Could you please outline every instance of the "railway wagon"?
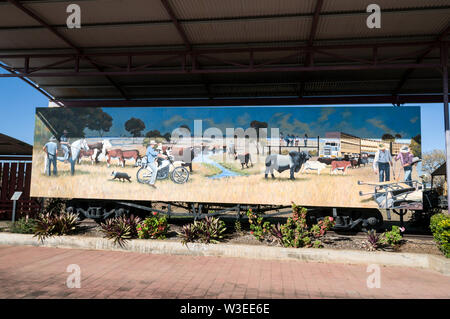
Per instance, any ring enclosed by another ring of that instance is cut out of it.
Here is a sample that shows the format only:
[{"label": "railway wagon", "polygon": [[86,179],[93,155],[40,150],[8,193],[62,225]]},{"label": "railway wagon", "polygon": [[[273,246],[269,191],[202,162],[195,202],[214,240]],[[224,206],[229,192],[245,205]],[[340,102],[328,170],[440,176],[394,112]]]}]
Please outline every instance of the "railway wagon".
[{"label": "railway wagon", "polygon": [[[243,107],[144,107],[84,108],[36,108],[36,119],[31,188],[31,195],[35,197],[60,198],[70,199],[69,208],[81,217],[99,220],[131,212],[147,213],[156,210],[166,214],[175,214],[176,208],[184,209],[197,219],[212,211],[218,215],[234,212],[239,219],[242,211],[251,207],[256,210],[280,213],[294,202],[310,209],[312,220],[333,214],[337,221],[336,228],[348,229],[374,227],[383,221],[375,198],[359,195],[369,192],[372,186],[357,181],[376,182],[378,178],[370,165],[335,174],[328,168],[319,174],[306,173],[300,169],[307,161],[316,162],[320,155],[299,149],[276,153],[281,136],[325,136],[329,132],[337,132],[345,126],[347,132],[327,136],[339,139],[340,153],[359,154],[367,145],[364,141],[374,141],[387,133],[402,132],[405,139],[420,135],[420,120],[408,120],[420,118],[420,107]],[[99,146],[98,162],[79,160],[79,154],[94,144]],[[274,146],[270,153],[264,152],[264,144]],[[134,157],[124,161],[122,154],[133,153]],[[418,174],[414,170],[413,179],[420,185]],[[361,119],[376,119],[376,121],[361,121]]]}]

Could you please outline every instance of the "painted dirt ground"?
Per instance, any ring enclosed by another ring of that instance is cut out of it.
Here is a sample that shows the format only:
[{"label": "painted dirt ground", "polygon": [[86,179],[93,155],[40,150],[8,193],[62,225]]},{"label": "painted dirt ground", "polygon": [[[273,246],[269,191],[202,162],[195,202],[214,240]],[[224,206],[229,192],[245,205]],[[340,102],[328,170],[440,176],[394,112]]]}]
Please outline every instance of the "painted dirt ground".
[{"label": "painted dirt ground", "polygon": [[[169,179],[156,182],[157,190],[136,181],[136,173],[139,167],[134,167],[134,160],[129,160],[124,168],[120,167],[117,160],[112,159],[112,165],[108,168],[104,159],[100,156],[100,163],[92,165],[89,160],[84,160],[80,165],[76,165],[76,171],[74,176],[70,176],[70,164],[58,162],[58,177],[44,175],[44,153],[40,148],[34,148],[33,159],[32,196],[40,197],[83,198],[109,198],[133,200],[142,200],[212,202],[289,205],[293,201],[300,205],[311,206],[357,207],[377,207],[374,201],[368,196],[363,197],[359,196],[359,191],[372,191],[371,187],[357,185],[358,180],[375,182],[378,178],[373,172],[371,164],[360,168],[348,169],[347,174],[330,175],[330,166],[323,170],[319,176],[316,172],[296,173],[296,181],[289,180],[289,170],[280,174],[275,172],[276,179],[264,179],[265,166],[264,161],[266,155],[252,154],[254,166],[242,170],[240,163],[222,154],[204,154],[203,163],[201,155],[197,155],[193,163],[193,170],[187,183],[179,185],[174,183]],[[131,176],[131,183],[112,180],[111,172],[114,170],[127,173]],[[239,175],[234,177],[209,178],[221,173],[221,169],[211,164],[210,160]],[[144,148],[139,145],[123,145],[124,149],[138,149],[144,154]],[[417,174],[414,169],[413,179],[417,179]]]}]

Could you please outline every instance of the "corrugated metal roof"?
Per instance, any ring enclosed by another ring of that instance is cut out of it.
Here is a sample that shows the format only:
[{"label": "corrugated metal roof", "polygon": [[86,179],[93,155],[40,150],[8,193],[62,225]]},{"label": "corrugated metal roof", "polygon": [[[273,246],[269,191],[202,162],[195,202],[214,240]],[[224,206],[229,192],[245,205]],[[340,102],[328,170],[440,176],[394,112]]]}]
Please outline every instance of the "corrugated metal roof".
[{"label": "corrugated metal roof", "polygon": [[[315,47],[333,44],[377,43],[411,41],[435,41],[444,29],[450,26],[450,0],[384,0],[376,1],[382,8],[382,29],[370,29],[366,27],[366,6],[374,1],[349,0],[343,1],[323,1],[315,35],[311,33],[317,0],[296,1],[292,0],[167,0],[179,24],[174,23],[160,0],[93,0],[77,1],[82,10],[82,29],[67,29],[65,8],[74,1],[44,1],[21,1],[22,4],[40,17],[82,52],[137,52],[158,50],[175,51],[186,49],[216,49],[213,53],[197,57],[197,69],[241,69],[250,64],[250,52],[227,52],[228,48],[244,48],[279,47],[307,44],[310,39]],[[360,94],[392,94],[405,74],[405,69],[338,70],[307,72],[271,72],[247,73],[243,72],[225,73],[191,74],[193,57],[186,56],[187,71],[183,74],[132,75],[126,74],[105,76],[39,77],[39,72],[29,77],[58,98],[122,98],[119,87],[131,98],[275,96]],[[42,53],[75,52],[68,44],[20,10],[6,1],[0,0],[0,53]],[[440,58],[438,45],[429,51],[429,43],[410,47],[378,47],[378,60],[393,63],[415,63],[426,52],[422,62],[439,63]],[[370,61],[373,57],[373,49],[369,47],[328,50],[329,55],[315,52],[313,66],[358,65],[364,60]],[[440,74],[436,69],[418,69],[410,74],[397,93],[437,93],[441,91]],[[308,65],[305,52],[275,51],[253,52],[253,63],[256,68],[261,63],[271,67],[301,67]],[[113,71],[127,71],[127,56],[95,56],[89,61],[82,58],[79,65],[80,72]],[[143,70],[181,70],[181,57],[167,60],[168,54],[133,56],[131,68],[141,66]],[[74,60],[42,69],[47,73],[73,72]],[[59,61],[64,57],[41,58],[31,58],[29,67],[33,68]],[[3,62],[14,68],[24,68],[24,58],[4,58]]]},{"label": "corrugated metal roof", "polygon": [[255,16],[278,15],[284,15],[305,13],[305,14],[314,12],[316,0],[304,0],[300,1],[290,0],[277,1],[271,0],[209,0],[173,0],[171,3],[177,16],[181,19],[199,19],[207,17],[212,18],[242,17]]},{"label": "corrugated metal roof", "polygon": [[234,22],[216,22],[212,24],[206,23],[184,23],[183,25],[189,38],[193,44],[200,43],[231,43],[254,42],[281,41],[306,40],[308,37],[312,19],[309,17],[304,18],[283,18],[259,21],[261,20],[246,21],[242,22],[238,21]]},{"label": "corrugated metal roof", "polygon": [[449,6],[449,0],[394,0],[396,1],[388,0],[378,0],[374,1],[372,0],[350,1],[342,1],[336,0],[334,1],[324,1],[323,6],[323,12],[331,12],[358,11],[356,10],[366,11],[367,6],[371,4],[375,4],[379,5],[382,11],[385,10],[403,8],[405,9],[410,8],[424,8],[444,6]]},{"label": "corrugated metal roof", "polygon": [[351,14],[346,14],[329,16],[325,15],[321,17],[318,28],[317,36],[317,40],[327,39],[364,38],[382,38],[412,35],[416,36],[437,34],[441,31],[448,25],[450,14],[450,8],[443,10],[436,10],[424,12],[417,11],[406,13],[388,12],[381,15],[381,28],[375,28],[371,29],[366,26],[366,20],[368,16],[366,13],[357,15]]}]

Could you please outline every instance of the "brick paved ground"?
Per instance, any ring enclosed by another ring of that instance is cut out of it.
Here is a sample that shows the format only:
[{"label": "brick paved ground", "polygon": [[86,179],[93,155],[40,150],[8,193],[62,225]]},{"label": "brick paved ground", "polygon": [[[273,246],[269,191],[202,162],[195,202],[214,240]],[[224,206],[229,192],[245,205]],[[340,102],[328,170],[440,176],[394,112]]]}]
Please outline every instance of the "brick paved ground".
[{"label": "brick paved ground", "polygon": [[[399,267],[381,267],[381,288],[367,289],[366,281],[369,274],[365,265],[306,263],[294,261],[276,261],[230,258],[157,255],[124,252],[98,251],[22,246],[0,246],[0,298],[247,298],[450,298],[450,278],[433,271]],[[66,270],[69,264],[78,264],[81,268],[81,289],[69,289],[66,285],[66,280],[69,274]]]}]

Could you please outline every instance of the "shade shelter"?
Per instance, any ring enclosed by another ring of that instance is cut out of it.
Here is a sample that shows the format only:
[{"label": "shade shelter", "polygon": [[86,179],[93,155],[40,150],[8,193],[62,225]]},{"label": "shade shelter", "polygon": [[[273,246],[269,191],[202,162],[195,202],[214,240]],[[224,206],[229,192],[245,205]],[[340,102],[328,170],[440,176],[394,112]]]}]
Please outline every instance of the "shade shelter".
[{"label": "shade shelter", "polygon": [[352,104],[387,103],[393,104],[443,102],[445,127],[449,139],[448,102],[448,50],[450,26],[450,0],[377,0],[381,12],[381,28],[369,28],[367,7],[373,1],[289,0],[282,1],[260,0],[131,0],[127,1],[95,0],[78,1],[81,11],[81,28],[68,29],[66,10],[71,1],[56,0],[32,1],[2,0],[0,6],[0,65],[5,71],[0,77],[19,77],[61,106],[190,106]]}]

